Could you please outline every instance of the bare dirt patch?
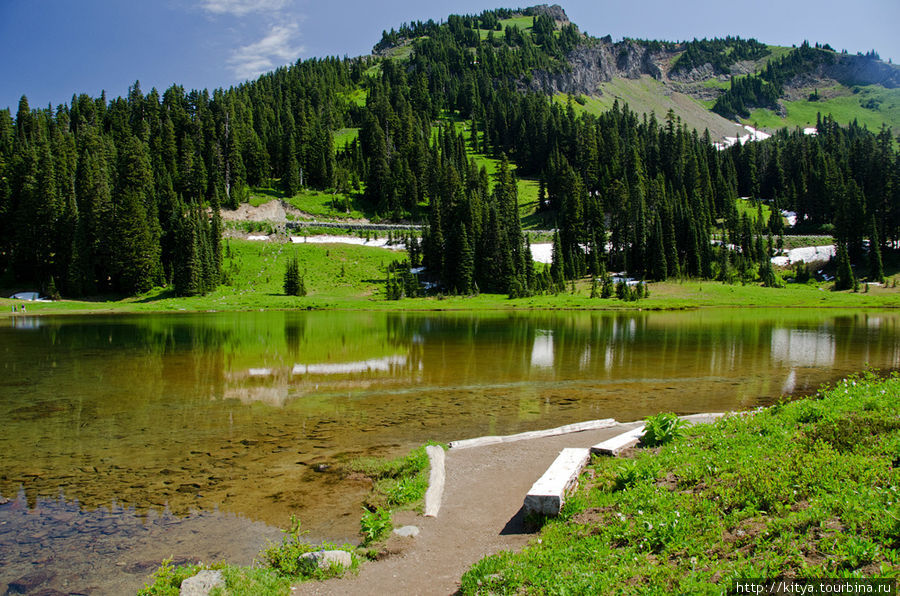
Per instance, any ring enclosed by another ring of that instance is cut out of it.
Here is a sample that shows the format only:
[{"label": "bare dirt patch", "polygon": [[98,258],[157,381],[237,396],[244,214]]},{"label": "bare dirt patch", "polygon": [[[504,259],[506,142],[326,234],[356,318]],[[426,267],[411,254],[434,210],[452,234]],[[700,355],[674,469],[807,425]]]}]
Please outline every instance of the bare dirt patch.
[{"label": "bare dirt patch", "polygon": [[278,223],[284,223],[288,221],[288,214],[295,218],[302,218],[311,219],[313,216],[296,208],[282,200],[274,199],[256,207],[254,207],[247,203],[243,203],[235,210],[223,210],[221,213],[222,219],[226,221],[262,221]]}]

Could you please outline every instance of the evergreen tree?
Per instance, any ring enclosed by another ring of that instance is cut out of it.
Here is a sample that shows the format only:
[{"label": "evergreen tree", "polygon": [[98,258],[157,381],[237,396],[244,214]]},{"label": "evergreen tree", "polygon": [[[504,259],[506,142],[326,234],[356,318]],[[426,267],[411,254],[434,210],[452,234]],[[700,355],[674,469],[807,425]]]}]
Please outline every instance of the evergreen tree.
[{"label": "evergreen tree", "polygon": [[869,273],[868,280],[880,283],[884,281],[884,273],[881,255],[881,250],[877,228],[874,216],[870,218],[869,231],[869,248],[868,252],[869,258]]},{"label": "evergreen tree", "polygon": [[286,263],[283,287],[284,291],[287,296],[301,296],[305,295],[305,291],[301,293],[301,279],[299,269],[299,262],[296,256],[291,256]]},{"label": "evergreen tree", "polygon": [[839,243],[836,250],[836,272],[834,289],[840,291],[854,288],[857,282],[852,270],[847,250],[846,245]]}]

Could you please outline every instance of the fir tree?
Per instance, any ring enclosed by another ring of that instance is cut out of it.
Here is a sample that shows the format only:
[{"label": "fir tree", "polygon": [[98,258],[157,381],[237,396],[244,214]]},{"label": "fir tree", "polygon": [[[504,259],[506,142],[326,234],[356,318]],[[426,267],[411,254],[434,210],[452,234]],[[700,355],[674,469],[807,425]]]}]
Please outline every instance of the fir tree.
[{"label": "fir tree", "polygon": [[884,273],[881,254],[881,249],[874,215],[870,220],[869,231],[869,247],[868,251],[869,261],[869,273],[868,280],[880,283],[884,281]]},{"label": "fir tree", "polygon": [[849,258],[847,252],[847,248],[845,244],[839,243],[836,250],[836,272],[834,289],[840,291],[854,288],[857,282],[852,270]]},{"label": "fir tree", "polygon": [[286,263],[283,287],[284,291],[287,296],[301,296],[305,295],[305,288],[302,288],[302,282],[299,270],[299,262],[296,256],[292,256]]}]

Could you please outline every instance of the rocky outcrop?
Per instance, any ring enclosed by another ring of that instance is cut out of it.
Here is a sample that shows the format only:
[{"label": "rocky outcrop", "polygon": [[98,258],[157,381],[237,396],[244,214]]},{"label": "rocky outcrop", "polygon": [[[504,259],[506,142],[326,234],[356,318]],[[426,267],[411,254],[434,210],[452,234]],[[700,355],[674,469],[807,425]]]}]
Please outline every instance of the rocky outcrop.
[{"label": "rocky outcrop", "polygon": [[535,16],[541,14],[546,15],[555,20],[558,24],[563,25],[571,24],[563,8],[557,4],[551,5],[543,4],[530,7],[524,11],[526,15],[533,15]]},{"label": "rocky outcrop", "polygon": [[566,57],[571,69],[564,72],[535,71],[524,86],[533,91],[556,92],[572,94],[597,94],[600,83],[607,82],[616,77],[635,79],[645,74],[657,79],[662,78],[663,73],[659,63],[664,56],[658,56],[639,43],[628,40],[613,44],[610,38],[606,37],[593,44],[586,44],[578,47]]},{"label": "rocky outcrop", "polygon": [[680,82],[701,82],[713,78],[717,76],[715,69],[709,62],[701,66],[693,68],[687,71],[671,72],[668,73],[668,77],[672,80]]},{"label": "rocky outcrop", "polygon": [[834,64],[820,66],[819,71],[822,75],[832,78],[848,86],[876,84],[892,89],[900,86],[900,66],[861,56],[851,55],[840,55]]}]

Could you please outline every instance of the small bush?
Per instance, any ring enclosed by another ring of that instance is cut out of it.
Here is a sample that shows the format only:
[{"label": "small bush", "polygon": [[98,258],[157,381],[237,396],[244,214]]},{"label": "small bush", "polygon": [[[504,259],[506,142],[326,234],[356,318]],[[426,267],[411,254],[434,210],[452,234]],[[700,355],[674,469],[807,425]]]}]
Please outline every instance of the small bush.
[{"label": "small bush", "polygon": [[145,585],[142,589],[137,592],[138,596],[178,596],[180,593],[180,585],[185,579],[194,575],[200,570],[200,566],[196,565],[192,565],[181,567],[172,566],[172,558],[164,560],[156,571],[152,574],[151,578],[152,582]]},{"label": "small bush", "polygon": [[280,545],[271,544],[261,553],[266,564],[280,574],[295,577],[302,575],[298,559],[302,554],[316,550],[316,547],[302,539],[308,532],[301,530],[301,523],[296,517],[291,515],[291,528],[283,531],[285,535]]},{"label": "small bush", "polygon": [[363,507],[364,512],[360,521],[361,529],[364,538],[363,545],[366,546],[372,543],[377,542],[386,537],[392,529],[391,511],[386,509],[380,508],[372,510]]},{"label": "small bush", "polygon": [[673,413],[660,413],[648,418],[645,424],[645,429],[644,434],[641,440],[641,444],[652,447],[666,444],[681,435],[685,422]]}]

